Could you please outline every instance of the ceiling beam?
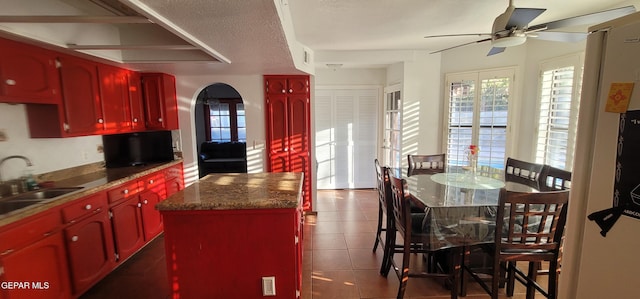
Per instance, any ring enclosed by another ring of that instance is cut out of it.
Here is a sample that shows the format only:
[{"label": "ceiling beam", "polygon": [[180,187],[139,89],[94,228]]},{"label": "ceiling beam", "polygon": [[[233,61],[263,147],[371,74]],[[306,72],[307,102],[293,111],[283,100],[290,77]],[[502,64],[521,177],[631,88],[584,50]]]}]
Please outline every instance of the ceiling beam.
[{"label": "ceiling beam", "polygon": [[0,23],[97,23],[120,24],[136,24],[153,23],[148,19],[143,17],[125,16],[79,16],[81,15],[55,16],[36,15],[28,16],[8,16],[0,16]]},{"label": "ceiling beam", "polygon": [[192,45],[185,44],[183,45],[146,45],[87,45],[67,44],[68,49],[81,50],[194,50],[199,49]]}]

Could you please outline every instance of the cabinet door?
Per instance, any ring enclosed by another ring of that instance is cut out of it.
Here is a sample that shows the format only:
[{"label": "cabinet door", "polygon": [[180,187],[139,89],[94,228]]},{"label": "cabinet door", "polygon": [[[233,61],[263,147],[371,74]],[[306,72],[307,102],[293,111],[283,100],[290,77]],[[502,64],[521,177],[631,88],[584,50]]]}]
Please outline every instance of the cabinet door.
[{"label": "cabinet door", "polygon": [[307,76],[303,76],[299,77],[294,76],[289,78],[288,77],[287,84],[287,93],[292,94],[309,94],[309,80]]},{"label": "cabinet door", "polygon": [[175,78],[171,75],[159,73],[153,73],[151,74],[142,74],[143,99],[145,106],[145,115],[146,127],[149,129],[160,129],[171,130],[178,129],[177,103],[175,85]]},{"label": "cabinet door", "polygon": [[131,116],[131,130],[136,131],[141,131],[145,130],[144,111],[142,96],[141,84],[140,73],[131,71],[128,74],[128,83],[129,101]]},{"label": "cabinet door", "polygon": [[288,126],[288,103],[286,95],[269,95],[267,99],[267,116],[267,127],[268,171],[273,172],[285,172],[290,171],[289,160],[289,150],[288,135],[289,131]]},{"label": "cabinet door", "polygon": [[115,133],[131,130],[131,117],[129,99],[129,93],[128,88],[129,82],[126,70],[106,65],[99,65],[98,69],[100,93],[103,110],[105,133]]},{"label": "cabinet door", "polygon": [[288,87],[287,80],[285,77],[275,76],[270,76],[265,79],[265,83],[266,93],[269,94],[287,94]]},{"label": "cabinet door", "polygon": [[28,284],[28,289],[10,289],[2,288],[0,290],[4,291],[4,298],[13,299],[49,298],[54,299],[60,299],[71,298],[68,266],[62,234],[58,232],[48,236],[9,255],[5,256],[0,259],[0,277],[2,281],[21,282]]},{"label": "cabinet door", "polygon": [[92,216],[68,227],[65,231],[65,235],[68,252],[74,294],[79,295],[85,291],[98,281],[109,273],[115,264],[115,258],[112,233],[108,214],[106,210],[101,210]]},{"label": "cabinet door", "polygon": [[104,123],[98,85],[96,65],[91,62],[77,58],[68,56],[63,56],[59,58],[61,65],[60,69],[62,84],[62,89],[66,123],[65,128],[67,133],[72,136],[93,134],[102,132],[104,128]]},{"label": "cabinet door", "polygon": [[145,190],[140,195],[141,210],[144,236],[146,241],[149,241],[163,231],[163,224],[161,215],[159,211],[155,209],[155,205],[166,197],[166,193],[164,177],[164,172],[145,177],[144,180]]},{"label": "cabinet door", "polygon": [[137,251],[144,243],[144,236],[142,230],[142,224],[140,212],[141,205],[139,202],[139,196],[135,196],[111,208],[112,217],[111,220],[115,244],[115,250],[118,257],[118,261],[123,261]]},{"label": "cabinet door", "polygon": [[0,39],[0,48],[2,48],[2,54],[0,57],[0,102],[24,103],[57,104],[61,103],[61,98],[59,89],[60,83],[54,53],[47,50],[3,39]]}]

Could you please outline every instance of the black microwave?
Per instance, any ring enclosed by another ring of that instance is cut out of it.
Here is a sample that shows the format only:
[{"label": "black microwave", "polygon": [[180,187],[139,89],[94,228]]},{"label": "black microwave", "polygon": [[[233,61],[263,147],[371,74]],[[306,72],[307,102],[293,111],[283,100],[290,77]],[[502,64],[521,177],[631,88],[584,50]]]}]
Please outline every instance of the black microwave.
[{"label": "black microwave", "polygon": [[103,142],[105,161],[107,168],[144,165],[154,163],[173,161],[174,157],[173,151],[171,131],[153,131],[149,132],[139,132],[122,134],[106,135],[102,136]]}]

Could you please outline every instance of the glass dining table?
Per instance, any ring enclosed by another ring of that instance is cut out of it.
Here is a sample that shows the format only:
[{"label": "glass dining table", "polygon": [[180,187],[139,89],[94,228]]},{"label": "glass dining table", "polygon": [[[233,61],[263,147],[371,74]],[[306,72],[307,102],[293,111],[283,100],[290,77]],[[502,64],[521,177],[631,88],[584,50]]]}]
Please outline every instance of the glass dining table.
[{"label": "glass dining table", "polygon": [[495,220],[501,187],[510,191],[527,192],[538,192],[536,188],[513,182],[504,182],[502,170],[485,168],[481,171],[473,173],[462,167],[448,167],[444,173],[427,173],[421,174],[414,171],[411,175],[407,175],[407,169],[391,168],[391,175],[405,179],[407,183],[407,188],[415,205],[424,209],[425,217],[422,225],[423,231],[429,235],[429,247],[434,250],[482,243],[493,242],[495,231]]}]

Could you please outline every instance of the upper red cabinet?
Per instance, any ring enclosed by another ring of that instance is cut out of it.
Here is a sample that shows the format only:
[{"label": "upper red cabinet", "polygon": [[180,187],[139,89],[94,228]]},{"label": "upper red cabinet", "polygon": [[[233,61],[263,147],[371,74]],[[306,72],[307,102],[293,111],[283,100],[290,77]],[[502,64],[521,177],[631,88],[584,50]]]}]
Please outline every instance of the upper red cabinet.
[{"label": "upper red cabinet", "polygon": [[144,107],[142,97],[141,82],[140,75],[138,72],[130,71],[128,73],[128,82],[129,80],[128,88],[129,100],[131,119],[131,131],[140,131],[145,130],[144,111]]},{"label": "upper red cabinet", "polygon": [[56,66],[56,61],[54,52],[39,48],[0,38],[0,102],[23,103],[59,104],[61,100],[59,79]]},{"label": "upper red cabinet", "polygon": [[109,133],[132,131],[132,118],[130,101],[129,96],[129,81],[128,70],[106,65],[99,65],[98,67],[100,94],[103,109],[105,130]]},{"label": "upper red cabinet", "polygon": [[175,78],[171,75],[160,73],[141,73],[143,93],[143,100],[145,107],[145,119],[147,129],[154,129],[173,130],[178,129],[177,100],[176,95]]},{"label": "upper red cabinet", "polygon": [[292,77],[286,76],[269,76],[269,80],[266,81],[266,92],[269,94],[305,94],[309,93],[309,82],[308,77],[304,76],[297,76]]}]

